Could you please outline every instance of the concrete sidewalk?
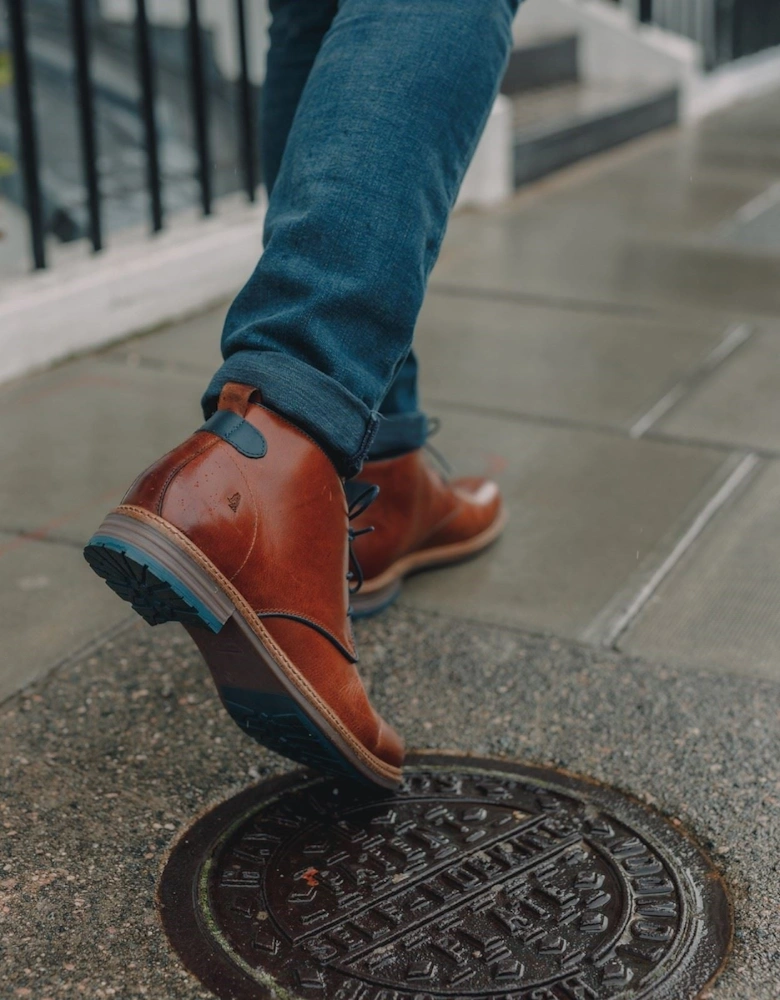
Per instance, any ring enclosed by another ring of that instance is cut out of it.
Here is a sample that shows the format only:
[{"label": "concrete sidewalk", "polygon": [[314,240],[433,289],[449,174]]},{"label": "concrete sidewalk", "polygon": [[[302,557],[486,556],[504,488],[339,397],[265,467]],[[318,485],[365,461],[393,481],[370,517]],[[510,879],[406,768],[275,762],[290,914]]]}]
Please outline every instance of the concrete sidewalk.
[{"label": "concrete sidewalk", "polygon": [[[479,561],[409,582],[397,610],[360,628],[363,667],[381,710],[398,722],[412,746],[464,749],[553,762],[616,784],[675,816],[715,853],[737,904],[737,951],[714,996],[775,998],[780,984],[778,844],[780,645],[780,405],[780,231],[775,249],[761,221],[780,162],[774,95],[691,128],[657,135],[529,188],[500,210],[453,219],[417,331],[425,401],[444,426],[436,444],[459,472],[497,475],[513,516],[504,541]],[[3,846],[0,856],[0,977],[22,997],[204,995],[168,951],[152,911],[157,866],[175,832],[203,807],[284,764],[241,737],[219,710],[196,656],[174,629],[145,630],[85,566],[80,546],[139,470],[199,425],[198,396],[217,363],[221,309],[1,389],[0,624],[4,640],[0,687]]]}]

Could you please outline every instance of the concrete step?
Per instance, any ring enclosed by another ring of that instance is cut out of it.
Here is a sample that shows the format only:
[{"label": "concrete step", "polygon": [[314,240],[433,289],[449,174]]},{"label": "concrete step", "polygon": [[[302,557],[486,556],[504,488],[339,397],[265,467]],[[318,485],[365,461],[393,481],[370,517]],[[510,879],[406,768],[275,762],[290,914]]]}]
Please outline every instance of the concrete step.
[{"label": "concrete step", "polygon": [[512,51],[501,88],[501,92],[509,96],[534,89],[577,80],[579,75],[578,68],[578,36],[573,33],[552,35],[542,35],[526,39]]},{"label": "concrete step", "polygon": [[584,158],[678,121],[679,93],[675,86],[653,87],[646,84],[616,83],[569,82],[514,96],[514,175],[516,188]]}]

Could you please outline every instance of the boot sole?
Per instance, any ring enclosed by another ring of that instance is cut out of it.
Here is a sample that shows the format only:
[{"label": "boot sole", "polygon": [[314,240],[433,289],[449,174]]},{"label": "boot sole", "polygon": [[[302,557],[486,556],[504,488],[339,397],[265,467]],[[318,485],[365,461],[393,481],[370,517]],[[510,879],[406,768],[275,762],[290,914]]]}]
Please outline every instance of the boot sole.
[{"label": "boot sole", "polygon": [[401,771],[378,758],[360,744],[288,659],[241,596],[192,542],[162,519],[139,508],[126,507],[110,513],[83,552],[91,568],[150,625],[179,621],[196,643],[208,665],[222,703],[237,725],[256,741],[283,756],[316,770],[392,789],[401,781]]},{"label": "boot sole", "polygon": [[380,613],[394,603],[400,595],[404,580],[419,573],[449,567],[475,558],[498,540],[508,521],[506,511],[502,508],[493,523],[481,533],[466,541],[412,553],[397,561],[378,577],[365,581],[360,591],[351,598],[353,619],[368,618]]}]

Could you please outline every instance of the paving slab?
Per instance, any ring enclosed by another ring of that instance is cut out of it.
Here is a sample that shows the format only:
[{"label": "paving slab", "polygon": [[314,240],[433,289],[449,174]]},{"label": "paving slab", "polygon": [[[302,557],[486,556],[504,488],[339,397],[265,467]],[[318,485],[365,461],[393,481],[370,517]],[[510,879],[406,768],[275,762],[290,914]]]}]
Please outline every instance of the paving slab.
[{"label": "paving slab", "polygon": [[[287,766],[241,734],[220,708],[199,656],[182,632],[167,627],[151,631],[140,623],[81,662],[68,664],[4,706],[0,714],[0,957],[0,979],[15,997],[57,1000],[78,996],[192,1000],[209,996],[182,968],[165,941],[155,911],[155,884],[169,848],[198,813],[258,779]],[[774,1000],[780,981],[780,921],[776,905],[780,884],[775,848],[780,815],[780,743],[776,723],[777,685],[762,680],[684,673],[510,629],[466,624],[450,617],[396,609],[385,617],[359,626],[362,666],[379,709],[399,724],[412,746],[503,756],[562,767],[617,786],[655,806],[696,837],[722,870],[736,907],[737,941],[731,963],[711,995],[719,1000]]]},{"label": "paving slab", "polygon": [[608,316],[571,309],[533,306],[505,300],[431,293],[425,302],[416,331],[416,350],[421,363],[421,383],[424,402],[442,402],[523,415],[541,416],[604,425],[626,430],[680,380],[698,367],[726,333],[719,322],[693,319],[659,322],[635,316]]},{"label": "paving slab", "polygon": [[772,326],[759,331],[694,390],[658,425],[658,429],[673,435],[708,441],[717,441],[740,447],[763,449],[780,454],[780,328]]},{"label": "paving slab", "polygon": [[764,676],[780,681],[780,582],[777,568],[780,563],[780,463],[770,461],[743,493],[713,523],[659,589],[640,616],[619,643],[627,651],[705,669]]},{"label": "paving slab", "polygon": [[220,340],[228,305],[224,304],[158,331],[126,341],[112,348],[106,355],[111,358],[122,358],[133,363],[148,364],[155,361],[160,367],[165,366],[204,374],[208,381],[221,363]]},{"label": "paving slab", "polygon": [[[780,285],[777,281],[778,259],[765,254],[750,255],[712,244],[682,241],[673,233],[666,237],[626,219],[626,214],[616,204],[611,212],[593,213],[588,206],[586,185],[577,189],[581,199],[566,205],[562,199],[547,199],[530,206],[519,199],[483,217],[452,219],[444,252],[432,274],[432,288],[477,289],[486,292],[542,296],[559,301],[630,306],[636,309],[666,312],[683,309],[720,314],[724,321],[747,314],[775,315],[780,312]],[[616,187],[621,184],[618,171],[612,176]]]},{"label": "paving slab", "polygon": [[[700,152],[700,132],[690,131],[651,138],[612,155],[595,167],[583,168],[518,195],[504,207],[481,216],[463,214],[452,219],[432,285],[549,297],[664,311],[678,309],[727,313],[733,318],[744,319],[743,313],[774,314],[780,311],[776,261],[761,255],[747,256],[712,244],[712,232],[760,194],[777,178],[773,163],[752,163],[746,170],[707,162],[707,151]],[[725,133],[727,143],[739,142],[738,136]],[[715,124],[709,136],[721,136]]]},{"label": "paving slab", "polygon": [[773,317],[780,314],[780,285],[777,281],[780,256],[757,252],[750,253],[703,242],[670,246],[664,242],[626,244],[626,278],[622,293],[640,303],[663,299],[688,308],[701,308]]},{"label": "paving slab", "polygon": [[746,248],[748,252],[763,251],[776,255],[780,252],[780,184],[776,184],[767,192],[764,204],[767,207],[761,208],[758,202],[750,203],[728,223],[720,227],[715,235],[717,241],[726,245]]},{"label": "paving slab", "polygon": [[632,228],[644,235],[686,236],[710,230],[723,219],[735,213],[747,202],[762,194],[775,180],[774,164],[754,164],[737,169],[711,162],[707,145],[703,150],[700,134],[694,130],[649,140],[634,149],[630,148],[605,163],[605,168],[577,184],[575,174],[569,187],[558,192],[549,207],[568,213],[581,220],[591,219],[595,228],[601,219],[626,229]]},{"label": "paving slab", "polygon": [[740,136],[714,130],[708,130],[705,122],[703,127],[690,137],[689,141],[698,160],[711,166],[731,171],[750,172],[754,171],[765,174],[769,183],[777,177],[777,172],[780,167],[780,149],[777,142],[776,129],[774,135]]},{"label": "paving slab", "polygon": [[407,605],[536,629],[548,629],[569,636],[580,636],[601,608],[660,543],[715,476],[724,460],[721,452],[675,444],[641,441],[579,429],[551,427],[440,408],[442,431],[435,444],[452,460],[457,475],[495,475],[502,488],[511,517],[507,531],[495,548],[478,559],[443,573],[430,573],[408,580],[402,599]]},{"label": "paving slab", "polygon": [[733,138],[742,141],[777,140],[777,107],[778,93],[776,88],[761,96],[745,101],[738,102],[731,106],[706,119],[700,124],[699,129],[703,134],[716,134]]},{"label": "paving slab", "polygon": [[91,580],[79,547],[34,540],[0,532],[0,634],[2,638],[2,659],[0,663],[0,703],[15,691],[43,674],[64,657],[73,653],[100,633],[129,618],[129,610],[118,605],[98,579]]},{"label": "paving slab", "polygon": [[203,423],[198,401],[206,383],[202,376],[152,370],[127,364],[111,364],[90,360],[75,362],[0,389],[0,419],[14,430],[0,438],[0,530],[36,532],[41,537],[51,536],[75,543],[86,541],[108,508],[117,502],[138,473]]}]

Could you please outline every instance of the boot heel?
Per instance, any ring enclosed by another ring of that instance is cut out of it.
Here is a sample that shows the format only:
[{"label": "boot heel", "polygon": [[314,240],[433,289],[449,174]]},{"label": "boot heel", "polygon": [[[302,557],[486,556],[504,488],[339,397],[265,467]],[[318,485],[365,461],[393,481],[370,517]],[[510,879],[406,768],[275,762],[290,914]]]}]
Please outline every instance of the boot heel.
[{"label": "boot heel", "polygon": [[90,566],[118,596],[130,603],[134,610],[151,625],[177,621],[186,626],[206,628],[217,634],[235,610],[234,604],[213,583],[196,562],[155,528],[122,514],[110,514],[84,549],[84,556]]}]

